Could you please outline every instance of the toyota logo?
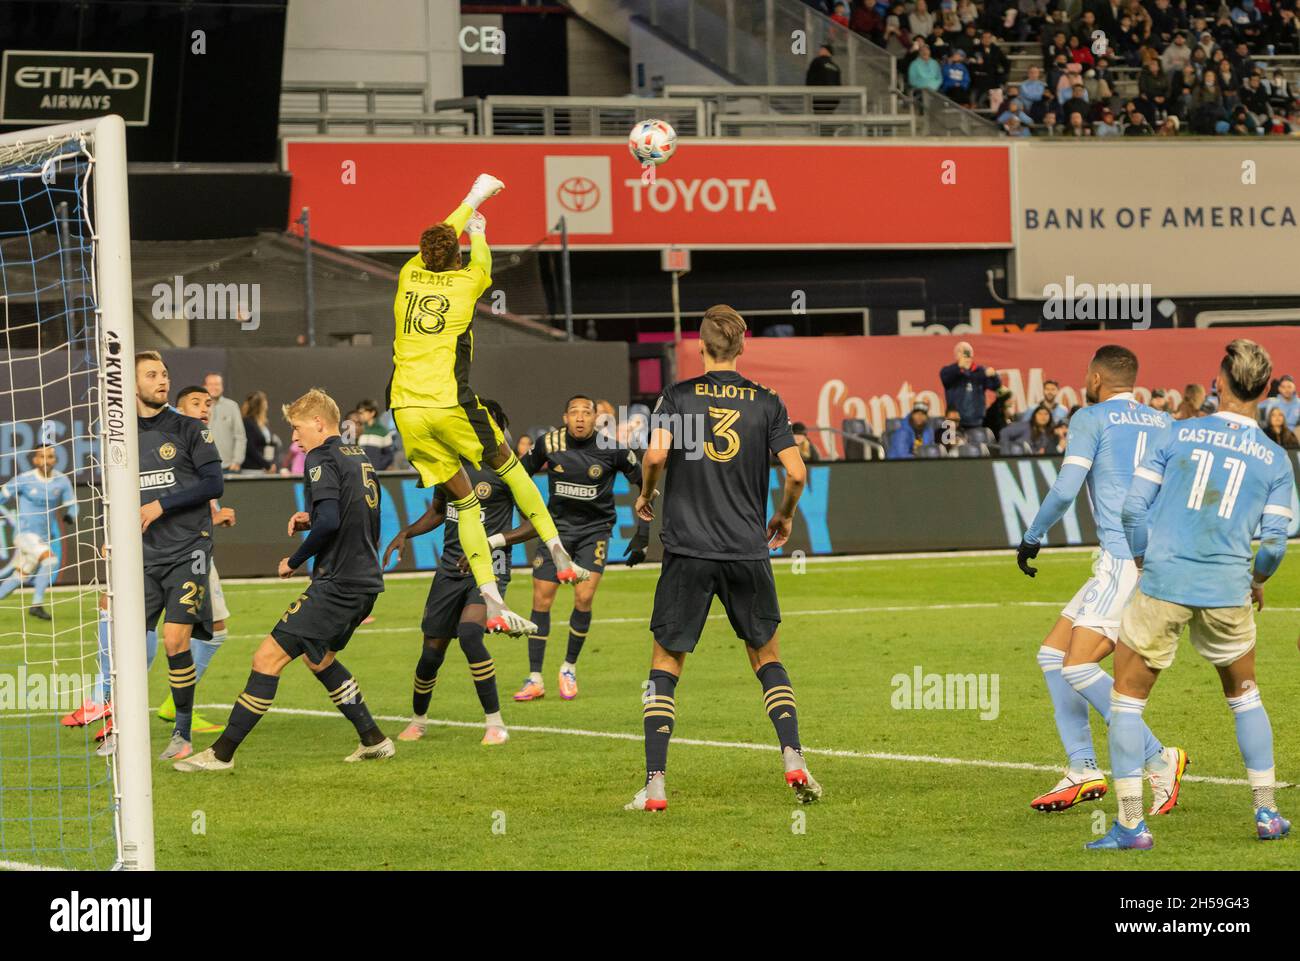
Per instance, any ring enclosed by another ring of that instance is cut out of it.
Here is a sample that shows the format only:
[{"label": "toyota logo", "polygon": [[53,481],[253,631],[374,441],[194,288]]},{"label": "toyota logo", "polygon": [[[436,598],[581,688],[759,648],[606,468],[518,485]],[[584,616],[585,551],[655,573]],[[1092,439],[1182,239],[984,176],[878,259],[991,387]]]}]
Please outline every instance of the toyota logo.
[{"label": "toyota logo", "polygon": [[560,184],[557,190],[557,198],[562,207],[571,212],[578,213],[590,210],[597,206],[601,198],[599,187],[594,181],[589,178],[581,176],[575,176],[567,179]]}]

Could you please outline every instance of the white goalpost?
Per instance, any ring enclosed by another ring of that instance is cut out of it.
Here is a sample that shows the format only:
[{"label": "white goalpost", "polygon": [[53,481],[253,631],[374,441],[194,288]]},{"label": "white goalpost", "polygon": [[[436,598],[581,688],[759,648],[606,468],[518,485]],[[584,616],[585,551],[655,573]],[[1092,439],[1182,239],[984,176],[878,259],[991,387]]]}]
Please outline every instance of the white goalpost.
[{"label": "white goalpost", "polygon": [[[0,135],[0,277],[5,325],[0,357],[0,649],[0,869],[43,868],[154,869],[154,847],[139,497],[125,124],[117,115]],[[61,722],[96,691],[112,699],[112,732],[97,743],[101,721],[79,727]],[[74,503],[32,509],[50,475],[38,473],[38,451],[70,482]],[[107,653],[101,657],[101,621],[107,624]]]}]

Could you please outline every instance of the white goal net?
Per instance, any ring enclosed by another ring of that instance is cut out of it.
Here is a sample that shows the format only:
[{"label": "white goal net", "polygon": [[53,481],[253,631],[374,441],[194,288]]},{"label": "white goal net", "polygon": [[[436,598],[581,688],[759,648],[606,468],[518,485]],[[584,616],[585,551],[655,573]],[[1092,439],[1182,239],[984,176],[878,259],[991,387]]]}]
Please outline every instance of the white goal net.
[{"label": "white goal net", "polygon": [[151,868],[153,864],[137,474],[124,126],[118,117],[0,136],[0,307],[4,328],[0,354],[0,868]]}]

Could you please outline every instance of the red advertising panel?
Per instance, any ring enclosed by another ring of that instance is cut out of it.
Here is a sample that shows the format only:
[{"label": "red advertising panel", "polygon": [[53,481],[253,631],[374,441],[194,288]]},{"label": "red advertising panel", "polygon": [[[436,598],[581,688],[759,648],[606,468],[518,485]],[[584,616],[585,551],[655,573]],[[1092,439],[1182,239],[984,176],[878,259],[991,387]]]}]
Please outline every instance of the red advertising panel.
[{"label": "red advertising panel", "polygon": [[291,212],[310,207],[313,237],[338,246],[375,249],[412,249],[424,228],[456,207],[478,173],[488,171],[504,180],[507,189],[483,208],[493,246],[526,247],[543,240],[556,245],[555,224],[565,216],[571,246],[585,249],[684,247],[750,248],[831,247],[1007,247],[1011,245],[1009,153],[1002,145],[826,144],[683,140],[671,162],[657,168],[655,183],[646,185],[624,142],[607,140],[493,138],[484,140],[386,141],[367,138],[360,140],[286,140],[284,163],[293,176]]},{"label": "red advertising panel", "polygon": [[[917,400],[928,402],[932,416],[942,416],[944,400],[938,369],[953,362],[953,347],[964,339],[973,346],[975,364],[992,366],[1012,393],[1020,411],[1042,399],[1042,381],[1053,378],[1062,384],[1062,401],[1067,407],[1083,403],[1083,380],[1089,360],[1100,345],[1117,343],[1131,348],[1139,357],[1138,395],[1145,401],[1153,388],[1166,389],[1175,405],[1189,382],[1211,387],[1226,344],[1235,337],[1250,337],[1265,346],[1273,357],[1275,377],[1288,373],[1300,375],[1300,327],[1126,331],[1087,331],[1009,335],[906,337],[749,338],[739,368],[747,376],[779,392],[793,420],[805,422],[817,446],[839,457],[843,448],[835,434],[811,431],[814,426],[839,428],[845,418],[864,418],[880,436],[888,418],[906,416]],[[698,340],[681,343],[677,351],[679,376],[684,379],[702,373]]]}]

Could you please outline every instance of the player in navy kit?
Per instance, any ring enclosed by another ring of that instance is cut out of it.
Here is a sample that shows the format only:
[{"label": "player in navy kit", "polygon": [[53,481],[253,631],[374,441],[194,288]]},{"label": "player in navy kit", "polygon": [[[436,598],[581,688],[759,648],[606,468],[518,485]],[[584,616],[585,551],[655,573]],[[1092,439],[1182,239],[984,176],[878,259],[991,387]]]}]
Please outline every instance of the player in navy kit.
[{"label": "player in navy kit", "polygon": [[312,509],[295,513],[288,522],[288,535],[309,531],[293,555],[280,560],[278,576],[287,578],[310,559],[315,558],[311,583],[290,606],[253,656],[252,672],[229,717],[225,731],[211,747],[173,765],[180,772],[231,770],[235,751],[272,705],[282,669],[301,654],[340,712],[354,725],[361,743],[345,762],[390,758],[396,750],[371,717],[356,680],[336,657],[370,612],[384,587],[378,553],[381,489],[363,447],[341,443],[338,406],[325,392],[314,388],[283,410],[293,429],[293,439],[307,452],[305,501]]},{"label": "player in navy kit", "polygon": [[[444,526],[444,545],[427,597],[421,626],[424,640],[414,679],[412,722],[397,737],[404,741],[420,740],[427,730],[427,712],[450,639],[458,638],[485,714],[484,745],[503,744],[509,739],[501,714],[494,662],[484,642],[487,609],[468,566],[459,535],[458,513],[445,489],[439,485],[425,514],[397,535],[385,550],[383,562],[386,568],[393,554],[399,554],[409,539]],[[525,519],[519,527],[511,530],[515,504],[509,487],[495,470],[478,468],[466,461],[462,464],[481,505],[499,591],[504,598],[510,579],[509,546],[535,536],[533,525]],[[505,432],[508,421],[496,401],[480,399],[496,424]]]},{"label": "player in navy kit", "polygon": [[[795,509],[806,480],[806,469],[792,435],[786,408],[776,393],[738,374],[735,361],[744,349],[745,321],[734,309],[721,304],[706,311],[699,340],[705,375],[666,388],[656,407],[636,510],[643,521],[652,521],[659,477],[667,470],[662,534],[664,554],[650,627],[654,635],[651,669],[642,705],[647,782],[626,807],[629,811],[666,809],[665,775],[667,750],[675,721],[675,693],[686,655],[696,647],[714,597],[720,598],[735,634],[745,642],[750,663],[763,688],[765,709],[774,726],[782,751],[786,780],[802,804],[818,800],[822,789],[807,770],[799,738],[796,702],[790,679],[781,661],[776,637],[781,615],[768,553],[788,540]],[[768,520],[769,456],[776,455],[786,475],[778,509]]]},{"label": "player in navy kit", "polygon": [[[576,564],[591,574],[590,578],[574,585],[574,606],[569,618],[566,655],[557,675],[561,697],[568,701],[577,696],[576,663],[590,631],[593,601],[606,564],[610,538],[618,519],[613,488],[620,473],[639,488],[641,473],[636,452],[611,442],[609,435],[598,433],[596,401],[584,395],[576,395],[567,401],[563,428],[546,433],[520,461],[530,475],[546,469],[550,492],[548,507],[564,548]],[[550,631],[550,614],[560,582],[549,550],[541,544],[533,560],[533,608],[530,618],[538,627],[528,641],[530,673],[514,700],[531,701],[545,696],[542,672],[545,650]],[[649,524],[640,520],[624,559],[630,567],[643,560],[649,540]]]}]

